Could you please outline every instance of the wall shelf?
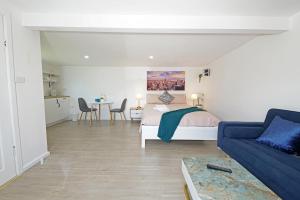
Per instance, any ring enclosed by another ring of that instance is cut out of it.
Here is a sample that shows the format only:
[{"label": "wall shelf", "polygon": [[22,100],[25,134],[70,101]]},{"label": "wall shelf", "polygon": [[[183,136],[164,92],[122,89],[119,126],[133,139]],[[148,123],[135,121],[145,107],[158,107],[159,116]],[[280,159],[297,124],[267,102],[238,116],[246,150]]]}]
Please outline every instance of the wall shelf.
[{"label": "wall shelf", "polygon": [[60,77],[59,76],[59,74],[57,74],[50,72],[43,72],[43,75],[52,76]]},{"label": "wall shelf", "polygon": [[43,75],[43,82],[48,83],[49,88],[59,80],[56,80],[60,77],[58,76],[60,75],[49,72],[45,72],[44,70]]}]

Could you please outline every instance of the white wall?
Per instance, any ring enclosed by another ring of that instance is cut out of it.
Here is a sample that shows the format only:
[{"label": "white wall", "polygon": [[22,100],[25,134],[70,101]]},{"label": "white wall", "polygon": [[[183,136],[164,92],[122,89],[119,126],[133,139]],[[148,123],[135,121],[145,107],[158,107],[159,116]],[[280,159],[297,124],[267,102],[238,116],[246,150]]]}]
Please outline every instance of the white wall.
[{"label": "white wall", "polygon": [[[15,138],[21,140],[15,142],[21,146],[18,150],[22,156],[20,166],[20,171],[29,167],[42,157],[48,154],[47,148],[46,131],[44,109],[42,77],[42,73],[41,56],[39,32],[30,30],[21,26],[21,11],[11,6],[8,1],[0,0],[0,8],[5,10],[11,15],[12,29],[12,40],[13,44],[9,44],[8,48],[13,50],[12,52],[13,56],[10,61],[11,67],[14,68],[14,76],[11,84],[16,86],[12,88],[12,93],[16,94],[16,103],[17,108],[15,111],[14,123],[18,123],[14,133],[19,137]],[[25,83],[12,83],[15,77],[21,77],[25,78]]]},{"label": "white wall", "polygon": [[300,23],[300,13],[292,18],[293,19],[292,30],[282,34],[270,36],[261,36],[251,41],[211,64],[212,72],[211,78],[207,83],[207,107],[214,113],[223,119],[228,120],[252,120],[259,121],[263,120],[268,109],[273,108],[271,107],[295,110],[300,110]]},{"label": "white wall", "polygon": [[[146,72],[150,70],[181,70],[186,71],[186,89],[185,93],[190,97],[191,94],[197,92],[201,92],[201,85],[198,81],[198,75],[202,72],[202,68],[192,67],[181,67],[173,68],[169,67],[165,68],[157,67],[153,68],[147,67],[88,67],[66,66],[62,68],[62,80],[64,95],[70,95],[73,100],[73,105],[77,106],[77,97],[84,97],[88,102],[93,102],[95,97],[105,94],[109,98],[114,101],[113,107],[119,107],[124,97],[128,98],[127,111],[127,117],[129,117],[128,108],[137,105],[136,94],[142,94],[143,98],[142,104],[145,102],[146,94]],[[108,119],[108,111],[103,109],[102,116],[103,118]]]}]

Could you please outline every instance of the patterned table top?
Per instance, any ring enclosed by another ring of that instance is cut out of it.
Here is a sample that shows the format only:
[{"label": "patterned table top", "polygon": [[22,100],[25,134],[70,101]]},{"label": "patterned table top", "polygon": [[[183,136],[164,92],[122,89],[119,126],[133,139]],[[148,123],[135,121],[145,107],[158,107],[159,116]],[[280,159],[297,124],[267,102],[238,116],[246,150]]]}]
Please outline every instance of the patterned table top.
[{"label": "patterned table top", "polygon": [[[227,157],[203,156],[204,157],[199,157],[183,158],[183,163],[191,180],[195,190],[198,194],[199,199],[204,200],[210,200],[214,199],[219,200],[268,200],[281,199],[276,195],[267,187],[250,173],[243,167],[235,161]],[[209,163],[229,168],[232,169],[233,173],[229,173],[213,170],[207,169],[206,165]]]}]

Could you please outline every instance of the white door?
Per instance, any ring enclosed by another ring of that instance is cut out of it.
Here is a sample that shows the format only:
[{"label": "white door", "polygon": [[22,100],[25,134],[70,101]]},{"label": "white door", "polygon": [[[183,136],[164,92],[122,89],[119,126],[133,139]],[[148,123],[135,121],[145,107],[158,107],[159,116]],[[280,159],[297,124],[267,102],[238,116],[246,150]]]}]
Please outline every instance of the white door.
[{"label": "white door", "polygon": [[13,142],[13,132],[12,115],[10,103],[10,98],[8,72],[9,69],[6,63],[6,56],[4,40],[4,19],[2,15],[0,15],[0,89],[1,93],[0,102],[0,186],[6,182],[16,176],[16,168],[14,155]]}]

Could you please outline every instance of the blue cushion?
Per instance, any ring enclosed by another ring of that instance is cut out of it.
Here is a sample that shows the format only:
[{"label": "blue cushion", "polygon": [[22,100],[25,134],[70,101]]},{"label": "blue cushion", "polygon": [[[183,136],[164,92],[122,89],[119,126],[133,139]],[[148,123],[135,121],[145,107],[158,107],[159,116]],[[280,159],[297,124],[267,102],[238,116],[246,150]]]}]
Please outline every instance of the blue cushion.
[{"label": "blue cushion", "polygon": [[286,152],[289,153],[299,152],[299,149],[296,148],[299,146],[300,140],[300,124],[290,121],[280,118],[282,117],[276,116],[272,121],[269,126],[260,137],[256,139],[257,142],[268,145],[272,147]]}]

